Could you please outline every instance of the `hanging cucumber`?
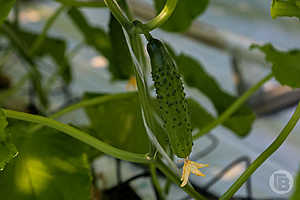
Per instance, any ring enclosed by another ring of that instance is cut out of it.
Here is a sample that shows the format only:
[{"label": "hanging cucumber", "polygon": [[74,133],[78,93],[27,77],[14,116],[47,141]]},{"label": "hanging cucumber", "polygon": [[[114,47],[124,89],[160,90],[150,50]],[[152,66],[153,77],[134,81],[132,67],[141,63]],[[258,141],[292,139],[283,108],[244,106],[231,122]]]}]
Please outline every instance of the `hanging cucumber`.
[{"label": "hanging cucumber", "polygon": [[199,163],[189,160],[189,156],[192,150],[193,141],[191,124],[189,116],[187,100],[186,100],[182,81],[174,60],[162,42],[153,38],[149,33],[145,34],[148,41],[147,50],[151,61],[152,77],[156,91],[160,112],[159,112],[164,124],[164,126],[168,134],[169,143],[174,154],[180,158],[184,158],[184,163],[181,180],[181,187],[184,187],[188,182],[190,172],[198,176],[206,176],[198,169],[209,166],[208,165]]},{"label": "hanging cucumber", "polygon": [[172,150],[174,154],[181,158],[187,158],[191,152],[192,148],[192,132],[190,120],[188,112],[188,108],[187,101],[185,97],[184,89],[181,77],[176,66],[175,62],[162,42],[158,40],[151,37],[148,41],[147,50],[150,57],[152,69],[152,77],[156,91],[160,111],[160,115],[163,121],[165,129],[167,130],[169,140]]}]

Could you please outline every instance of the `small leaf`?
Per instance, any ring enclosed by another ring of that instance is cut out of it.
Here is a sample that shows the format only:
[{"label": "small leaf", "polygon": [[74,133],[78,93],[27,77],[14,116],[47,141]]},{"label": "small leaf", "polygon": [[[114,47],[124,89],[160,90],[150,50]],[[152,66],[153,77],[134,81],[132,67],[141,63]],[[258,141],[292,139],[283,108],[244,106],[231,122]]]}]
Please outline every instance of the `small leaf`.
[{"label": "small leaf", "polygon": [[[206,9],[209,3],[209,0],[178,0],[178,2],[176,8],[174,12],[164,25],[161,28],[167,31],[176,32],[182,32],[188,29],[192,23],[194,19],[203,13]],[[156,9],[158,12],[162,10],[166,2],[166,0],[155,0],[155,5]]]},{"label": "small leaf", "polygon": [[265,55],[267,57],[265,57],[268,62],[272,63],[272,70],[275,77],[282,85],[287,85],[296,88],[300,88],[300,61],[299,63],[300,57],[300,50],[296,49],[285,52],[284,51],[280,51],[276,49],[270,44],[267,44],[263,45],[252,45],[251,48],[257,48],[262,51]]},{"label": "small leaf", "polygon": [[[131,152],[140,153],[147,153],[149,149],[149,142],[143,123],[141,116],[140,105],[139,106],[137,95],[135,95],[127,98],[123,98],[118,100],[110,101],[106,103],[99,105],[88,107],[85,110],[91,123],[91,127],[94,131],[96,135],[93,135],[103,141],[108,143],[114,146]],[[85,98],[89,98],[104,95],[102,94],[92,94],[90,93],[85,95]]]},{"label": "small leaf", "polygon": [[0,171],[3,170],[7,163],[9,163],[13,158],[17,156],[18,152],[14,144],[11,143],[10,140],[9,136],[5,130],[8,124],[4,111],[1,108],[0,110]]},{"label": "small leaf", "polygon": [[110,40],[112,47],[112,55],[111,64],[109,65],[109,69],[114,79],[128,80],[134,73],[133,70],[134,68],[132,60],[126,41],[122,28],[122,27],[112,14],[111,15],[109,25],[109,32]]},{"label": "small leaf", "polygon": [[90,199],[91,183],[90,168],[87,161],[87,156],[83,153],[85,150],[85,145],[76,140],[57,131],[49,128],[44,128],[32,134],[25,131],[29,128],[28,123],[9,121],[8,132],[13,136],[12,139],[20,151],[19,156],[7,165],[4,171],[0,171],[0,193],[8,200],[30,200],[34,199],[43,200],[55,199],[76,200]]},{"label": "small leaf", "polygon": [[[223,113],[228,107],[234,103],[237,98],[223,91],[213,77],[210,76],[203,68],[200,63],[187,55],[181,54],[176,59],[178,67],[184,78],[185,83],[189,86],[196,88],[204,94],[211,100],[219,115]],[[245,136],[250,132],[252,124],[255,119],[255,115],[250,108],[245,105],[240,107],[231,117],[224,122],[224,125],[228,127],[233,131],[240,136]]]},{"label": "small leaf", "polygon": [[15,3],[16,0],[0,0],[0,26],[1,26],[3,22],[8,15],[11,9]]}]

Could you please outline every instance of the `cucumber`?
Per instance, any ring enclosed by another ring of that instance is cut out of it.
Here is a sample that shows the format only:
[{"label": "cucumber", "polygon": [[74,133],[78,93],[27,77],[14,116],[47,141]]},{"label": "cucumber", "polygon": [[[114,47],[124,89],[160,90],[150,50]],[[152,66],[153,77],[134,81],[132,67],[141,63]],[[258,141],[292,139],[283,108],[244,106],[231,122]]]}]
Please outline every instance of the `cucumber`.
[{"label": "cucumber", "polygon": [[159,114],[163,122],[163,125],[166,130],[171,148],[174,154],[180,158],[186,158],[191,154],[193,144],[192,139],[192,131],[187,101],[185,97],[184,89],[182,80],[177,68],[176,64],[174,60],[162,42],[152,37],[148,39],[147,50],[150,57],[151,63],[151,68],[152,80],[154,81],[154,85],[159,106]]}]

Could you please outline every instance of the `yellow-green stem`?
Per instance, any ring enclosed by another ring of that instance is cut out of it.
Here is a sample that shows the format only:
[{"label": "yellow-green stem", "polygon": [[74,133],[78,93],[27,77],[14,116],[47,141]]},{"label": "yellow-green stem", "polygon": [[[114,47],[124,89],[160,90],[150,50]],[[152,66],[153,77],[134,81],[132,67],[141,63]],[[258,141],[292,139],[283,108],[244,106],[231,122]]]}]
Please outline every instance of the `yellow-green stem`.
[{"label": "yellow-green stem", "polygon": [[178,0],[167,0],[167,1],[164,7],[159,14],[147,23],[143,25],[144,31],[150,31],[158,27],[159,27],[165,23],[173,13],[176,7]]},{"label": "yellow-green stem", "polygon": [[[130,92],[126,93],[122,93],[110,95],[102,96],[98,97],[78,102],[80,103],[73,104],[65,108],[50,116],[49,117],[49,118],[54,119],[61,117],[63,115],[78,109],[85,107],[102,104],[107,102],[127,98],[129,98],[137,94],[135,93],[137,92]],[[44,126],[43,124],[39,124],[33,127],[28,131],[33,132],[34,132],[38,130]]]},{"label": "yellow-green stem", "polygon": [[147,157],[143,154],[139,154],[133,153],[116,148],[101,141],[94,137],[89,135],[89,134],[82,131],[73,127],[54,120],[52,119],[40,116],[11,110],[3,109],[7,117],[15,119],[34,123],[38,123],[43,125],[60,131],[92,147],[104,153],[120,159],[132,162],[141,163],[149,163],[151,162],[145,158]]},{"label": "yellow-green stem", "polygon": [[256,170],[259,167],[280,147],[294,128],[296,125],[300,117],[300,103],[299,103],[293,115],[290,119],[286,126],[284,128],[279,135],[271,145],[254,161],[238,179],[221,197],[220,200],[229,200],[241,187]]},{"label": "yellow-green stem", "polygon": [[156,167],[154,163],[151,163],[149,167],[150,167],[150,171],[152,178],[152,180],[153,184],[157,191],[160,199],[163,200],[165,199],[164,195],[161,188],[160,184],[157,177],[156,171]]}]

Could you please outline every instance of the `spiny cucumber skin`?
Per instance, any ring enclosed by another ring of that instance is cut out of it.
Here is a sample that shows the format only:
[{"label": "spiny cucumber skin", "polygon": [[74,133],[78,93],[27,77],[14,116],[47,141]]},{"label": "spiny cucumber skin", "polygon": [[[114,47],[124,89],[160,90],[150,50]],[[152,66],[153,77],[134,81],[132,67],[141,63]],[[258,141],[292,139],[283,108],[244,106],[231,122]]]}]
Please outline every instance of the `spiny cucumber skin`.
[{"label": "spiny cucumber skin", "polygon": [[179,73],[176,67],[175,62],[168,52],[166,48],[163,43],[156,39],[152,39],[148,42],[147,49],[148,53],[150,57],[152,69],[152,81],[153,79],[160,110],[160,115],[164,123],[164,127],[166,128],[171,146],[172,150],[176,156],[181,158],[185,158],[189,156],[192,150],[192,132],[188,109],[187,101],[185,97],[184,89],[182,81]]}]

